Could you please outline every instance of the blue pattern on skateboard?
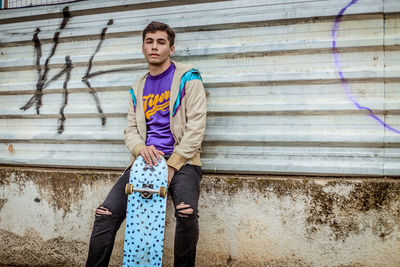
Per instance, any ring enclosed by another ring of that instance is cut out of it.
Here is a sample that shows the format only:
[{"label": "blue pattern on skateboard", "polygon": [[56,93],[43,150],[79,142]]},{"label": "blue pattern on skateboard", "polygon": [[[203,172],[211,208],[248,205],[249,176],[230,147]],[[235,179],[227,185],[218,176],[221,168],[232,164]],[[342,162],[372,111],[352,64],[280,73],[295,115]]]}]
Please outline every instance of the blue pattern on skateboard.
[{"label": "blue pattern on skateboard", "polygon": [[[163,198],[156,194],[152,194],[152,199],[144,199],[139,192],[134,192],[128,196],[128,199],[124,248],[123,266],[162,266],[162,261],[164,234],[166,203],[167,196]],[[135,188],[143,188],[143,184],[153,184],[153,189],[157,190],[161,187],[167,187],[168,173],[166,162],[164,158],[158,165],[151,169],[140,155],[135,161],[131,168],[129,182]]]}]

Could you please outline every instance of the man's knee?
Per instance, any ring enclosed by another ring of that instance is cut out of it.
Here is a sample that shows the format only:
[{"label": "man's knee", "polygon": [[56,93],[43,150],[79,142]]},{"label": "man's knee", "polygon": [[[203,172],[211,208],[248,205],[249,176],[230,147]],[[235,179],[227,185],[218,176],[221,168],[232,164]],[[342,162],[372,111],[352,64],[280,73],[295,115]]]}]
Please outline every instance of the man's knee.
[{"label": "man's knee", "polygon": [[176,216],[180,218],[191,218],[197,215],[194,210],[190,205],[183,202],[180,202],[176,207]]},{"label": "man's knee", "polygon": [[103,206],[101,206],[97,208],[95,212],[95,216],[97,217],[106,216],[111,216],[112,214],[109,210],[109,209]]}]

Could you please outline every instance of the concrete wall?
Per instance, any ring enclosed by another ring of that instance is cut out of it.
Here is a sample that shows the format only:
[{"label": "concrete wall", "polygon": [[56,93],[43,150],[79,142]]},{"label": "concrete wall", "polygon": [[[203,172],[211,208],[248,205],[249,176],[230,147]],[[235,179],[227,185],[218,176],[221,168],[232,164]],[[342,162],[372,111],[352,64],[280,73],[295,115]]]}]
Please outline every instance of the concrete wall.
[{"label": "concrete wall", "polygon": [[[391,179],[359,178],[353,179],[321,177],[209,175],[203,178],[200,206],[200,238],[198,248],[197,266],[400,266],[400,189],[400,180]],[[94,217],[93,211],[103,199],[120,173],[113,171],[90,171],[80,170],[0,167],[0,264],[83,265],[85,260],[90,233]],[[166,228],[164,266],[172,266],[174,225],[173,207],[169,201]],[[119,232],[112,260],[112,266],[122,265],[123,230]]]}]

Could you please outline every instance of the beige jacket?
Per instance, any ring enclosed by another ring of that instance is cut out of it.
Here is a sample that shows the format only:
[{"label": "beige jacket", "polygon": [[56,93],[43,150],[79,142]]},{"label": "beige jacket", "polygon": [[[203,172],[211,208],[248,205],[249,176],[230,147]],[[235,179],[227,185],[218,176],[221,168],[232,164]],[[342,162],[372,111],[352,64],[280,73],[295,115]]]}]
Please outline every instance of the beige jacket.
[{"label": "beige jacket", "polygon": [[[200,158],[201,146],[205,130],[206,122],[206,94],[202,83],[200,79],[195,79],[189,80],[184,84],[185,96],[181,99],[179,108],[173,116],[175,102],[178,100],[182,76],[189,71],[194,70],[197,72],[191,65],[182,64],[177,62],[172,62],[176,67],[171,86],[170,97],[170,128],[175,140],[174,149],[173,153],[167,162],[168,165],[179,171],[184,164],[191,164],[201,166]],[[129,99],[128,124],[124,132],[124,137],[125,143],[131,154],[131,165],[138,155],[140,150],[145,146],[146,134],[146,123],[143,104],[143,91],[146,78],[149,73],[147,73],[132,86],[131,95],[133,91],[134,96]]]}]

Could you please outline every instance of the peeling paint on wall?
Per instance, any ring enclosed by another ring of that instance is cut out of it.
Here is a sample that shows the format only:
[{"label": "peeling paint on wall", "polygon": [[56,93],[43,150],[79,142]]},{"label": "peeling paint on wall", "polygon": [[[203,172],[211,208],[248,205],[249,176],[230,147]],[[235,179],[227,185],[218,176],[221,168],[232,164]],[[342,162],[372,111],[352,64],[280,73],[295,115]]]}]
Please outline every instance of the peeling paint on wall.
[{"label": "peeling paint on wall", "polygon": [[[400,181],[395,179],[310,177],[231,175],[204,175],[199,209],[200,223],[200,236],[197,261],[199,266],[371,266],[383,265],[396,267],[400,264]],[[42,262],[64,262],[74,265],[85,260],[95,209],[102,201],[120,174],[120,172],[15,168],[2,167],[0,171],[0,229],[2,238],[13,245],[13,250],[0,248],[0,264],[25,263],[23,259],[41,257]],[[173,204],[169,203],[166,223],[165,250],[165,266],[171,266],[173,257],[174,215]],[[112,264],[122,265],[123,231],[119,232]],[[30,257],[17,257],[20,246],[26,239],[31,239],[24,248]],[[76,257],[67,261],[74,252]],[[22,220],[19,214],[25,214]]]},{"label": "peeling paint on wall", "polygon": [[[359,179],[311,177],[297,177],[233,176],[229,177],[211,176],[203,186],[203,198],[207,199],[200,208],[200,219],[205,225],[205,244],[201,243],[207,251],[207,256],[222,266],[286,266],[333,266],[373,266],[378,265],[397,266],[400,262],[396,252],[400,245],[399,233],[400,219],[400,184],[398,180]],[[271,259],[285,259],[274,263]],[[219,250],[218,254],[212,254],[220,248],[227,248]],[[381,256],[377,251],[381,251],[386,256]],[[204,209],[208,210],[206,214],[201,214]],[[225,255],[225,259],[220,255]]]},{"label": "peeling paint on wall", "polygon": [[[400,225],[400,207],[398,204],[400,192],[400,183],[396,180],[388,180],[384,181],[376,179],[347,179],[343,178],[333,179],[322,178],[288,179],[267,179],[263,178],[255,179],[249,179],[243,176],[239,176],[225,180],[214,180],[215,182],[211,188],[205,188],[206,192],[214,191],[221,191],[232,199],[239,193],[243,191],[249,192],[249,196],[258,196],[261,194],[265,199],[268,195],[272,194],[281,199],[288,197],[294,201],[306,197],[306,207],[305,211],[307,224],[306,229],[307,238],[312,238],[313,233],[322,227],[329,227],[331,230],[331,238],[336,241],[345,241],[346,237],[353,233],[361,233],[367,230],[371,230],[375,236],[383,240]],[[370,221],[368,225],[362,225],[358,224],[359,218],[359,213],[380,212],[392,218],[386,222],[379,219]]]},{"label": "peeling paint on wall", "polygon": [[11,183],[18,187],[18,191],[22,193],[24,192],[27,182],[31,182],[37,186],[39,195],[30,201],[32,201],[44,199],[53,206],[54,210],[61,210],[65,214],[71,211],[72,204],[82,198],[86,187],[92,186],[96,181],[101,180],[115,181],[118,176],[118,172],[110,174],[109,172],[104,172],[105,176],[101,173],[94,171],[82,171],[66,172],[48,169],[41,171],[41,169],[28,169],[0,168],[0,177],[9,177],[12,179],[0,179],[0,185],[5,186]]}]

